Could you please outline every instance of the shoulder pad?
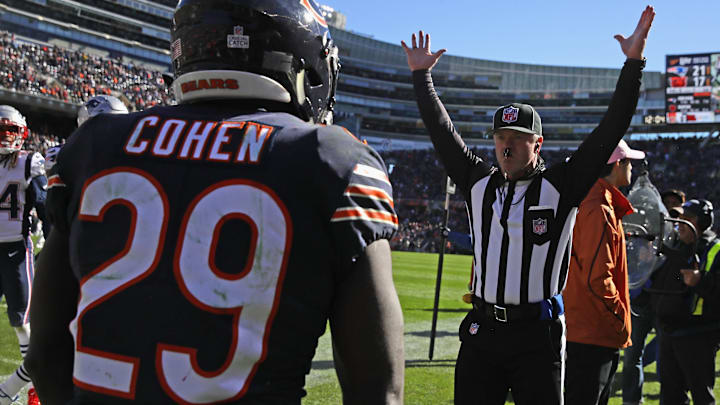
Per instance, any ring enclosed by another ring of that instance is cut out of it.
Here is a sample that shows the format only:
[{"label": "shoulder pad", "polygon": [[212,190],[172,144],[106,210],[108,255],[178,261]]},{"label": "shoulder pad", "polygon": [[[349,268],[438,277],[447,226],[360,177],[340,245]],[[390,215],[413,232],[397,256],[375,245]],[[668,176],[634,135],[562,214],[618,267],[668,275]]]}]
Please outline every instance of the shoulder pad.
[{"label": "shoulder pad", "polygon": [[60,145],[49,148],[46,152],[44,163],[44,168],[47,173],[55,164],[57,160],[58,155],[62,147],[63,146]]},{"label": "shoulder pad", "polygon": [[31,159],[30,168],[30,179],[38,176],[45,175],[45,160],[41,154],[36,152],[27,157]]}]

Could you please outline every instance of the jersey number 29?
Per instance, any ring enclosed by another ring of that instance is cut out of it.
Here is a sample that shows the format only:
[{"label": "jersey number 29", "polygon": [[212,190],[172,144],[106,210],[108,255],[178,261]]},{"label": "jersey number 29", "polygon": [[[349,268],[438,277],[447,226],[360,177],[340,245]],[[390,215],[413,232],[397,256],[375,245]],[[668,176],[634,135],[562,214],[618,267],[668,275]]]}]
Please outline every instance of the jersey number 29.
[{"label": "jersey number 29", "polygon": [[[232,343],[225,362],[219,370],[206,371],[199,368],[196,357],[197,348],[158,344],[155,361],[156,373],[162,387],[175,402],[199,404],[231,400],[243,396],[260,362],[265,357],[268,334],[277,307],[292,234],[291,222],[287,210],[275,193],[264,185],[246,180],[228,180],[212,185],[199,194],[189,206],[184,216],[174,250],[173,271],[180,290],[191,303],[207,312],[233,315]],[[124,250],[88,274],[80,282],[81,294],[77,317],[70,325],[76,344],[74,383],[85,389],[134,400],[140,358],[102,351],[82,346],[82,318],[90,309],[100,305],[112,296],[149,276],[159,264],[168,224],[169,202],[161,185],[148,173],[132,168],[115,168],[100,173],[87,181],[82,193],[79,220],[102,222],[105,211],[115,204],[125,205],[132,215],[128,241]],[[224,273],[214,265],[214,256],[220,227],[230,219],[242,219],[250,225],[253,236],[247,267],[237,274]]]}]

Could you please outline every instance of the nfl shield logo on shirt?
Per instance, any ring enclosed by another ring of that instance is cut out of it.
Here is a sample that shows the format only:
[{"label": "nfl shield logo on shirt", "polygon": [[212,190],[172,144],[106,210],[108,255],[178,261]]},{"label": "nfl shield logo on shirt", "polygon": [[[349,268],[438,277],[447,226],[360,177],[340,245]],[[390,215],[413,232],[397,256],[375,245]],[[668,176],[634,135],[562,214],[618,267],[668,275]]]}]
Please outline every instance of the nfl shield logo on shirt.
[{"label": "nfl shield logo on shirt", "polygon": [[518,108],[510,106],[503,110],[502,121],[506,123],[510,123],[515,122],[518,120],[519,110],[519,108]]},{"label": "nfl shield logo on shirt", "polygon": [[537,218],[539,219],[533,219],[532,221],[533,229],[533,233],[534,233],[538,235],[542,235],[546,233],[547,231],[547,219],[541,218]]},{"label": "nfl shield logo on shirt", "polygon": [[472,335],[476,335],[478,331],[479,327],[479,324],[477,323],[473,323],[470,325],[469,332]]}]

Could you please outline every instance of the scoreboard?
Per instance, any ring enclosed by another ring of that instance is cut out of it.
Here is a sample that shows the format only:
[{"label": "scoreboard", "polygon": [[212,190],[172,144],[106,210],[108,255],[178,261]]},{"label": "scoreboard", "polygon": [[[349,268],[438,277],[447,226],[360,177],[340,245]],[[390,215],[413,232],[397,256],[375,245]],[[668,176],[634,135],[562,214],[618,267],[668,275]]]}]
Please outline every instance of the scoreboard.
[{"label": "scoreboard", "polygon": [[704,53],[702,54],[678,55],[667,55],[666,60],[666,83],[665,87],[666,107],[665,114],[667,124],[704,123],[711,123],[720,122],[720,53]]}]

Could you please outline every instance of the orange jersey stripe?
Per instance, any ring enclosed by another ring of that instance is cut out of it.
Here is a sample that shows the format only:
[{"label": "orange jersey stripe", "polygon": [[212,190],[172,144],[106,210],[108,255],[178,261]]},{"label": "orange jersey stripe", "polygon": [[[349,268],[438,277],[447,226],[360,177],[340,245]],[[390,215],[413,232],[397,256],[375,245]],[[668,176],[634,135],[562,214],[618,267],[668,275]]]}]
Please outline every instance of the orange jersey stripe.
[{"label": "orange jersey stripe", "polygon": [[59,175],[52,175],[48,180],[48,188],[55,187],[63,187],[67,185],[60,179]]},{"label": "orange jersey stripe", "polygon": [[397,227],[398,223],[398,219],[397,216],[384,211],[359,208],[339,208],[331,218],[331,222],[347,221],[357,219],[368,220],[378,222],[382,222],[391,224]]},{"label": "orange jersey stripe", "polygon": [[376,200],[384,201],[394,208],[394,203],[392,197],[387,194],[384,190],[379,188],[354,184],[349,185],[344,194],[347,196],[355,196],[364,197]]}]

